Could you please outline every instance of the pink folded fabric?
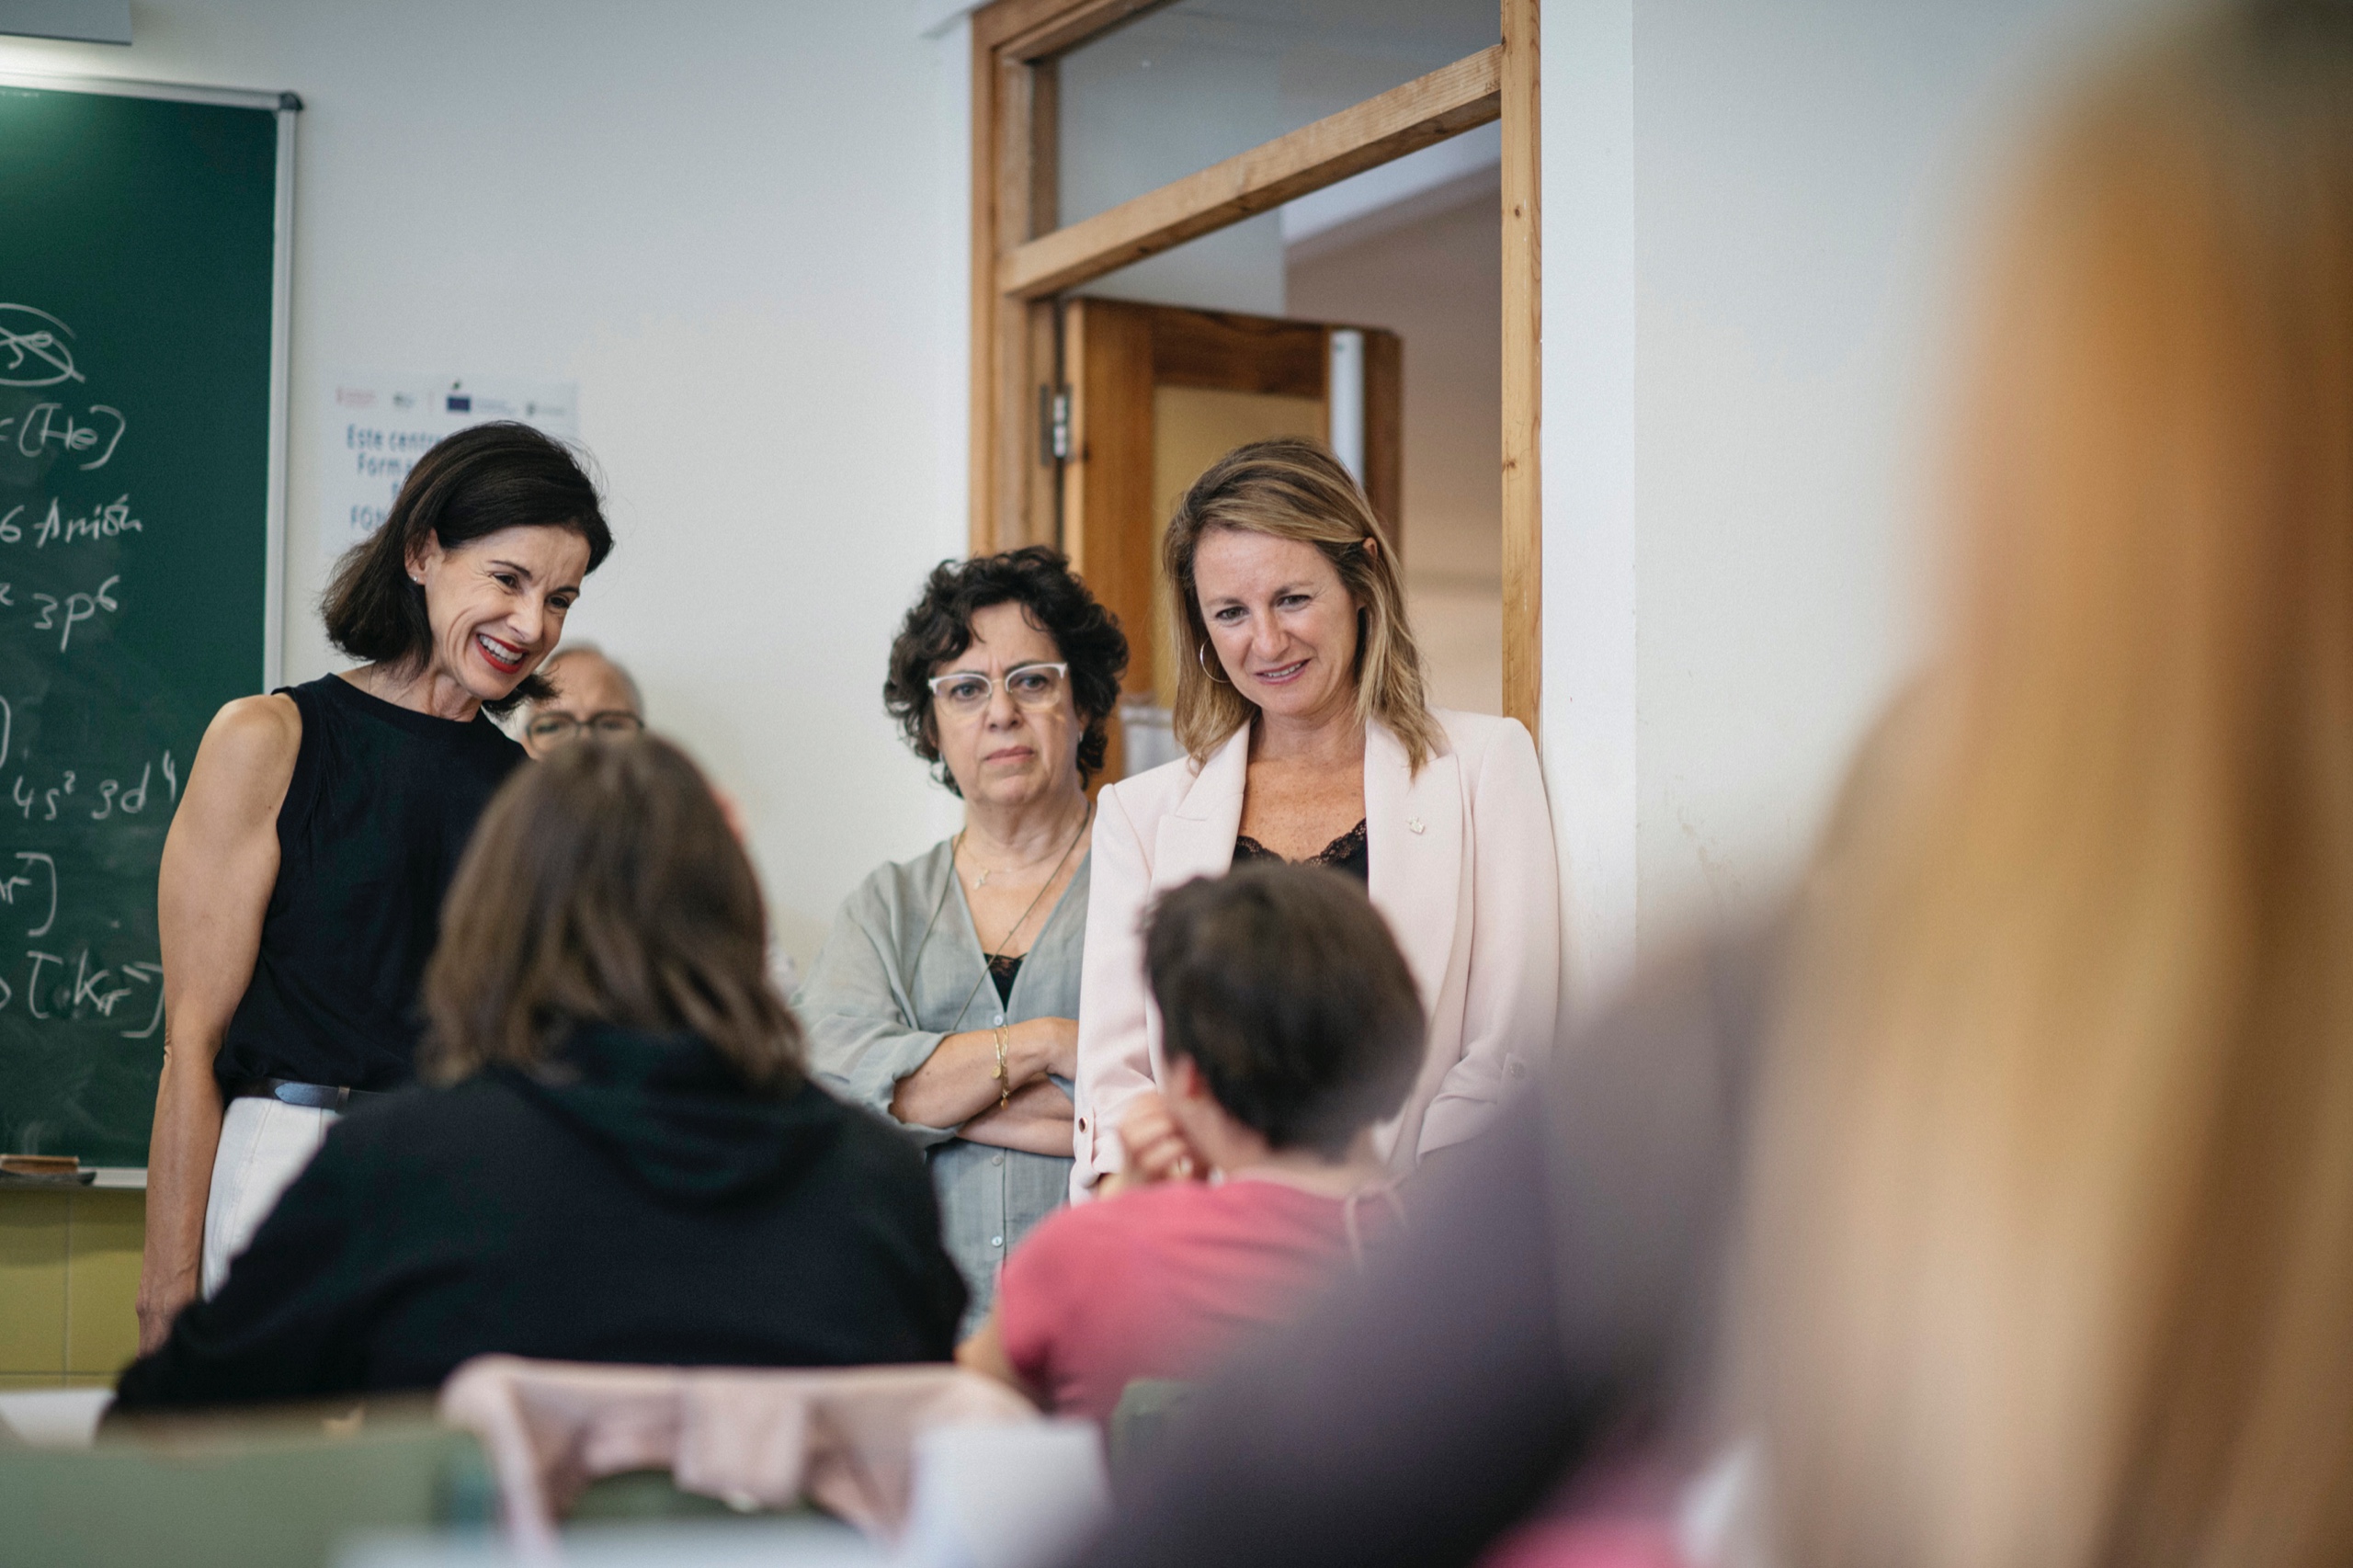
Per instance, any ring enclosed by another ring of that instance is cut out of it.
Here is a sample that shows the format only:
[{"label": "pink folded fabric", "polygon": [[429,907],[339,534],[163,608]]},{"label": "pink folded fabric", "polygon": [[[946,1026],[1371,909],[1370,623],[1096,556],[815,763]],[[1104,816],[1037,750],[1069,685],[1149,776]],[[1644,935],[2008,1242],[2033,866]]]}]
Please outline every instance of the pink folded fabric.
[{"label": "pink folded fabric", "polygon": [[1479,1568],[1691,1568],[1679,1547],[1673,1526],[1665,1520],[1622,1519],[1566,1519],[1547,1521],[1516,1531],[1480,1560]]},{"label": "pink folded fabric", "polygon": [[443,1420],[474,1433],[484,1446],[498,1483],[507,1530],[517,1548],[544,1554],[554,1549],[558,1518],[592,1480],[634,1470],[668,1469],[678,1487],[746,1510],[790,1508],[806,1498],[880,1540],[894,1540],[904,1521],[911,1494],[913,1441],[922,1430],[950,1425],[1003,1425],[1040,1420],[1038,1411],[1003,1384],[946,1365],[821,1369],[690,1369],[551,1362],[488,1355],[465,1363],[446,1382],[439,1400]]}]

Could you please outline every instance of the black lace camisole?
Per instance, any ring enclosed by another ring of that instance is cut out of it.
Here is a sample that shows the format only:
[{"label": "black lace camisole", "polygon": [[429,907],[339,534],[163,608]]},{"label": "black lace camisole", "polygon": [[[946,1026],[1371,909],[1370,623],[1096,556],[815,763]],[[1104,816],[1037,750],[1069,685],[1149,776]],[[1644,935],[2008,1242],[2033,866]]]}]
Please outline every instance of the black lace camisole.
[{"label": "black lace camisole", "polygon": [[[1303,863],[1321,865],[1340,871],[1369,886],[1370,863],[1367,823],[1361,821]],[[1237,835],[1232,863],[1236,867],[1252,862],[1280,862],[1284,858],[1248,835]]]}]

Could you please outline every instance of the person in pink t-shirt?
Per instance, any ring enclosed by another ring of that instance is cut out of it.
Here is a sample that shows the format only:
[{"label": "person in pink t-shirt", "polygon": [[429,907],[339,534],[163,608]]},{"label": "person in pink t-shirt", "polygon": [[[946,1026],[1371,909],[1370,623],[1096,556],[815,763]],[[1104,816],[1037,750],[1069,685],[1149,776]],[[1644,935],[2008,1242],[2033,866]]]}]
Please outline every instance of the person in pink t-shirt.
[{"label": "person in pink t-shirt", "polygon": [[1371,1130],[1401,1108],[1423,1057],[1424,1017],[1410,972],[1389,930],[1355,881],[1318,867],[1274,863],[1190,882],[1164,895],[1147,920],[1144,965],[1164,1023],[1165,1093],[1136,1104],[1120,1128],[1129,1160],[1098,1199],[1050,1216],[1005,1263],[996,1309],[958,1352],[959,1362],[1015,1385],[1049,1411],[1108,1418],[1131,1380],[1199,1378],[1245,1334],[1289,1320],[1324,1276],[1358,1259],[1365,1234],[1392,1221],[1394,1204]]}]

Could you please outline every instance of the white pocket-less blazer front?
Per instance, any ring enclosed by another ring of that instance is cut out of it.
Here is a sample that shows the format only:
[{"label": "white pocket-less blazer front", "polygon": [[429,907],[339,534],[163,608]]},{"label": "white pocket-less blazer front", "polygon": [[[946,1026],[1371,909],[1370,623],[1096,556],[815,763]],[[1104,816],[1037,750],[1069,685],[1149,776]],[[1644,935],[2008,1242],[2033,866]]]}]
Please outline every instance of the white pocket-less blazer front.
[{"label": "white pocket-less blazer front", "polygon": [[[1386,919],[1410,969],[1429,1020],[1426,1059],[1401,1114],[1379,1130],[1383,1157],[1401,1175],[1429,1152],[1468,1140],[1552,1049],[1558,996],[1560,938],[1556,858],[1541,772],[1527,730],[1511,719],[1437,710],[1445,742],[1415,775],[1399,738],[1375,721],[1367,727],[1364,787],[1371,902]],[[1198,767],[1186,757],[1103,789],[1094,832],[1091,899],[1082,967],[1075,1095],[1074,1197],[1123,1163],[1117,1128],[1131,1099],[1155,1085],[1162,1070],[1160,1018],[1148,993],[1140,922],[1153,899],[1169,888],[1230,869],[1244,804],[1251,728],[1245,725]]]}]

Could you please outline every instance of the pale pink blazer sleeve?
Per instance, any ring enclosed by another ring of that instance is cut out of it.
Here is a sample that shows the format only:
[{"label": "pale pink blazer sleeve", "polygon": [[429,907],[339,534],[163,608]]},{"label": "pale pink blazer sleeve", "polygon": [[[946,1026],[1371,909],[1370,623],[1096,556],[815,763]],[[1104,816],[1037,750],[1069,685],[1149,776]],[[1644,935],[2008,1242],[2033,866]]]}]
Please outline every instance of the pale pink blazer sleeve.
[{"label": "pale pink blazer sleeve", "polygon": [[1467,757],[1462,783],[1471,848],[1468,904],[1457,910],[1458,922],[1468,921],[1470,941],[1461,1014],[1461,1052],[1423,1116],[1415,1155],[1464,1142],[1481,1130],[1504,1100],[1525,1088],[1552,1050],[1556,1027],[1562,948],[1556,854],[1543,778],[1531,740],[1521,724],[1508,720],[1486,725],[1489,740],[1477,758]]},{"label": "pale pink blazer sleeve", "polygon": [[1154,1086],[1158,1029],[1144,978],[1141,920],[1151,896],[1151,869],[1142,837],[1118,787],[1102,790],[1092,845],[1088,916],[1081,973],[1081,996],[1074,1095],[1073,1197],[1082,1197],[1100,1176],[1120,1169],[1124,1154],[1116,1134],[1120,1118],[1133,1096]]}]

